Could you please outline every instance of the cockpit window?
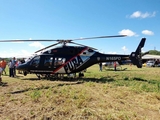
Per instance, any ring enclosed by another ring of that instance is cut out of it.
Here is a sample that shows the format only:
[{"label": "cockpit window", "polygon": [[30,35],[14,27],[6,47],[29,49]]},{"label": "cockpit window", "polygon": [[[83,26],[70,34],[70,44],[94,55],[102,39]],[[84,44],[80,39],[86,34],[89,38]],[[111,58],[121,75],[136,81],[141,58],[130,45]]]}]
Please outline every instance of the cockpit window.
[{"label": "cockpit window", "polygon": [[44,66],[51,67],[52,65],[53,57],[49,56],[46,56],[44,62]]},{"label": "cockpit window", "polygon": [[39,65],[40,60],[40,56],[36,56],[35,59],[34,57],[31,63],[32,66],[38,67]]}]

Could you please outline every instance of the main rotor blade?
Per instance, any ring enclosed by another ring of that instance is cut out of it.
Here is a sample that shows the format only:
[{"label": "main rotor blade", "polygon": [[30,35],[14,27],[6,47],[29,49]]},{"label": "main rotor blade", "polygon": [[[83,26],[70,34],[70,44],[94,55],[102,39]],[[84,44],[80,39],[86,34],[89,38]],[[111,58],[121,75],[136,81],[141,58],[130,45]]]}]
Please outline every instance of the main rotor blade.
[{"label": "main rotor blade", "polygon": [[55,44],[53,44],[51,45],[41,49],[35,52],[36,53],[37,53],[46,49],[56,45],[61,43],[59,42]]},{"label": "main rotor blade", "polygon": [[42,40],[38,39],[40,40],[0,40],[0,42],[34,42],[38,41],[42,42],[45,41],[43,42],[52,41],[61,41],[59,40]]},{"label": "main rotor blade", "polygon": [[49,41],[47,42],[51,41],[55,41],[59,42],[59,41],[67,43],[74,40],[79,40],[92,39],[106,38],[122,37],[128,36],[126,35],[115,35],[113,36],[106,36],[92,37],[83,38],[73,39],[65,39],[67,40],[61,39],[53,40],[47,39],[49,40],[45,39],[40,39],[26,40],[0,40],[0,42],[35,42],[36,41],[45,42]]},{"label": "main rotor blade", "polygon": [[70,42],[70,43],[82,46],[92,48],[90,49],[96,50],[98,49],[91,47],[81,44],[73,42]]},{"label": "main rotor blade", "polygon": [[72,39],[73,40],[79,40],[92,39],[105,38],[109,38],[120,37],[124,37],[128,35],[115,35],[113,36],[105,36],[93,37],[84,38]]},{"label": "main rotor blade", "polygon": [[149,51],[146,52],[141,55],[143,56],[150,53],[149,52]]}]

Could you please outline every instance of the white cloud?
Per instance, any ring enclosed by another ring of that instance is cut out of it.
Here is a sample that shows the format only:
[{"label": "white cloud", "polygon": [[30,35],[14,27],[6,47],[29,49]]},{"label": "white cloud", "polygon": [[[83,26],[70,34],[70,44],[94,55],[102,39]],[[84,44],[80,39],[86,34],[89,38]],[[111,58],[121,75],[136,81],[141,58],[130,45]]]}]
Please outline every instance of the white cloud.
[{"label": "white cloud", "polygon": [[155,34],[151,31],[147,30],[143,30],[142,33],[142,34],[149,35],[153,35]]},{"label": "white cloud", "polygon": [[122,49],[123,51],[127,51],[128,50],[125,45],[124,47],[123,45]]},{"label": "white cloud", "polygon": [[29,45],[29,46],[38,48],[42,48],[46,47],[39,42],[34,42],[30,44]]},{"label": "white cloud", "polygon": [[16,50],[11,49],[8,51],[1,51],[0,56],[3,58],[12,58],[13,57],[20,58],[24,57],[25,58],[30,56],[34,53],[30,53],[26,50],[14,51]]},{"label": "white cloud", "polygon": [[118,32],[120,33],[118,34],[122,35],[126,35],[131,37],[132,36],[138,36],[136,33],[128,29],[124,29]]},{"label": "white cloud", "polygon": [[32,55],[34,53],[31,53],[26,50],[21,50],[21,56],[28,57]]},{"label": "white cloud", "polygon": [[130,18],[144,18],[151,17],[155,17],[156,13],[155,11],[152,13],[147,12],[143,13],[141,11],[138,11],[134,12],[131,16],[130,14]]}]

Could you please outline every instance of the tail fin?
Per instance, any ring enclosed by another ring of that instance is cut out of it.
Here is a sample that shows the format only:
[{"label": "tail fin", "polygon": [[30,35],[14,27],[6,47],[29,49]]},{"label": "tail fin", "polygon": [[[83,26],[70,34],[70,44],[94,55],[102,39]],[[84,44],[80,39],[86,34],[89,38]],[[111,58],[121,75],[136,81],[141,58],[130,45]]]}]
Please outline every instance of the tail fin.
[{"label": "tail fin", "polygon": [[141,48],[143,48],[146,40],[146,38],[142,38],[141,41],[138,46],[135,52],[132,52],[130,56],[129,57],[131,61],[135,66],[136,64],[138,68],[142,68],[142,57]]}]

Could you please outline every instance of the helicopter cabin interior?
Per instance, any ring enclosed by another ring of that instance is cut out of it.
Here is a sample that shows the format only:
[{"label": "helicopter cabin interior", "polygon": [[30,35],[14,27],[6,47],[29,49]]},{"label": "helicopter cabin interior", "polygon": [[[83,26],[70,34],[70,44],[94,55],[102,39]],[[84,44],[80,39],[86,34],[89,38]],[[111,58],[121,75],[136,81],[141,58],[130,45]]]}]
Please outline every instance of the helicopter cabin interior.
[{"label": "helicopter cabin interior", "polygon": [[52,55],[38,55],[40,56],[35,56],[32,60],[30,65],[33,66],[31,67],[36,69],[37,68],[49,69],[52,68],[50,69],[56,68],[61,65],[65,63],[66,59],[67,58],[57,57],[56,55],[56,57]]}]

